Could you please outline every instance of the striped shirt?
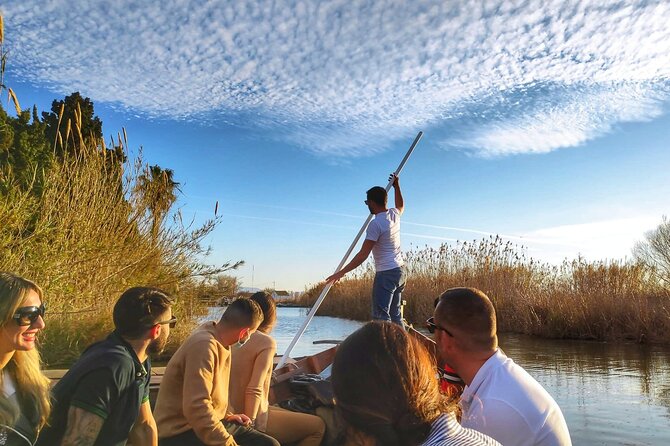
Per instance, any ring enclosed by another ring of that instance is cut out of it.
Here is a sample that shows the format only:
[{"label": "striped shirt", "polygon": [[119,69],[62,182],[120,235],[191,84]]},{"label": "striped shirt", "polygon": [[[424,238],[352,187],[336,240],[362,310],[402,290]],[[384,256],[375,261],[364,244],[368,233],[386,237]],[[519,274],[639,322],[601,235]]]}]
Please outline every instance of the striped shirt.
[{"label": "striped shirt", "polygon": [[442,415],[432,423],[430,434],[426,440],[421,446],[464,446],[468,445],[477,446],[502,446],[497,441],[486,435],[472,429],[465,428],[460,425],[453,413],[449,413]]}]

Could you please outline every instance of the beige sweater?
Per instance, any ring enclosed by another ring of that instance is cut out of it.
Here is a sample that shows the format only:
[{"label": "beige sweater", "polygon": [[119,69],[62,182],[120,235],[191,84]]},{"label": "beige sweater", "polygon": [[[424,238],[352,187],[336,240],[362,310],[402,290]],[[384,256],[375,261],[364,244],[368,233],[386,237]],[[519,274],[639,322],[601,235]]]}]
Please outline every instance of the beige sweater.
[{"label": "beige sweater", "polygon": [[263,432],[266,430],[268,414],[268,399],[273,367],[273,360],[276,350],[276,341],[267,334],[257,331],[251,335],[250,339],[240,348],[233,348],[232,355],[232,362],[229,393],[229,401],[232,412],[245,414],[255,421],[255,428]]},{"label": "beige sweater", "polygon": [[220,421],[230,414],[228,408],[228,395],[230,364],[230,348],[223,345],[216,339],[214,322],[208,322],[197,328],[172,357],[168,363],[159,391],[154,412],[160,438],[170,437],[192,429],[203,444],[234,446],[236,443]]}]

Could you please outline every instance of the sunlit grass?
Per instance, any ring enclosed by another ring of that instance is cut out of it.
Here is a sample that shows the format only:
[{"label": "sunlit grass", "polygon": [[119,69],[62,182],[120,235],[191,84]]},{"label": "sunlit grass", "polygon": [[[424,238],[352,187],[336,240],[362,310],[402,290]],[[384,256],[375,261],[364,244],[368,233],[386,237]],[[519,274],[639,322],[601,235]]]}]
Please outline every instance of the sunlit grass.
[{"label": "sunlit grass", "polygon": [[[0,213],[0,270],[18,273],[38,283],[44,290],[47,307],[46,328],[41,336],[41,352],[48,366],[68,364],[89,344],[104,337],[112,328],[111,310],[118,296],[130,286],[156,286],[179,298],[173,311],[182,321],[179,329],[174,331],[171,343],[173,349],[192,327],[193,316],[204,313],[206,309],[197,299],[195,277],[210,276],[220,270],[202,264],[202,257],[208,250],[200,244],[216,225],[216,219],[207,221],[201,227],[183,223],[179,213],[173,213],[173,220],[158,227],[141,189],[136,186],[146,166],[139,157],[129,163],[123,163],[106,150],[101,141],[87,139],[73,154],[54,159],[49,166],[36,166],[34,175],[39,181],[39,188],[22,186],[14,176],[11,166],[2,166],[0,172]],[[76,132],[70,131],[64,142],[71,141]]]},{"label": "sunlit grass", "polygon": [[[410,322],[421,323],[431,315],[435,299],[447,288],[459,286],[469,286],[479,288],[491,298],[497,310],[499,331],[531,334],[549,337],[603,340],[632,340],[640,342],[670,342],[670,296],[667,290],[655,285],[650,279],[649,271],[640,263],[617,261],[588,262],[581,258],[563,261],[559,266],[543,263],[526,256],[523,248],[495,237],[469,242],[459,242],[453,246],[445,244],[438,248],[427,247],[406,253],[405,258],[408,279],[404,297],[407,302],[404,315]],[[374,271],[369,262],[336,284],[317,314],[345,317],[360,320],[369,319],[372,282]],[[322,284],[307,291],[302,298],[304,304],[311,304],[321,291]]]}]

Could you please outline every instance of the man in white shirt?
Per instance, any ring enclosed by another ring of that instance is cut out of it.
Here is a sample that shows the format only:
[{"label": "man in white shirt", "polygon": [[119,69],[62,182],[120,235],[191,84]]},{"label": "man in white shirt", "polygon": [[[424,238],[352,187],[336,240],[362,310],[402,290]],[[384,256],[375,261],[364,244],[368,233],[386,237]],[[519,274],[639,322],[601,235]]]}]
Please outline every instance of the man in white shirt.
[{"label": "man in white shirt", "polygon": [[440,359],[450,365],[467,384],[460,400],[463,426],[477,430],[492,437],[505,446],[528,446],[537,445],[548,446],[571,445],[570,435],[563,415],[558,405],[545,389],[519,365],[509,358],[498,348],[496,314],[492,303],[484,293],[474,288],[453,288],[446,291],[440,296],[433,318],[428,320],[429,330],[433,333]]},{"label": "man in white shirt", "polygon": [[372,319],[390,321],[402,325],[401,306],[401,294],[405,285],[405,275],[400,245],[400,217],[404,210],[404,203],[397,176],[392,173],[388,180],[393,180],[395,208],[387,209],[387,192],[383,187],[376,186],[367,191],[367,198],[365,202],[369,210],[374,216],[367,228],[366,237],[361,248],[351,261],[340,270],[326,279],[327,282],[339,280],[343,276],[363,263],[372,251],[376,271],[372,294]]}]

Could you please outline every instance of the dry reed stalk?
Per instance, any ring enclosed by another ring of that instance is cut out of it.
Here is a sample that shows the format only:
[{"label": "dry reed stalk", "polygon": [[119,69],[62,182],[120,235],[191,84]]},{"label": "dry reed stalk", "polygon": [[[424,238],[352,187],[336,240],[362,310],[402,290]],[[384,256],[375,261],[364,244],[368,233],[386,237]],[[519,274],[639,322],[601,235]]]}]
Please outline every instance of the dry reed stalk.
[{"label": "dry reed stalk", "polygon": [[63,117],[65,104],[63,102],[59,111],[58,117],[58,121],[56,129],[57,129],[56,136],[54,142],[53,150],[55,154],[55,152],[58,145],[63,146],[63,141],[62,136],[60,130],[61,129],[62,117]]},{"label": "dry reed stalk", "polygon": [[[456,286],[475,286],[489,295],[497,309],[500,331],[510,331],[551,337],[610,340],[627,339],[641,341],[670,342],[670,297],[656,298],[662,293],[648,279],[648,272],[642,264],[619,262],[587,262],[580,258],[557,265],[544,264],[525,256],[523,249],[496,237],[472,242],[461,242],[454,246],[443,245],[439,248],[427,248],[406,253],[405,265],[408,275],[408,281],[403,298],[408,301],[405,316],[414,323],[422,323],[432,313],[433,301],[445,289]],[[319,314],[367,320],[370,314],[370,297],[373,275],[372,266],[368,263],[332,288],[332,296],[323,303]],[[303,304],[311,304],[321,290],[317,284],[302,296]]]},{"label": "dry reed stalk", "polygon": [[65,139],[65,145],[61,148],[63,148],[63,151],[65,151],[67,147],[67,143],[69,140],[70,135],[71,131],[71,120],[68,118],[66,126]]},{"label": "dry reed stalk", "polygon": [[17,115],[20,115],[22,111],[17,97],[14,92],[12,88],[8,88],[8,95],[9,97],[12,101],[16,111]]},{"label": "dry reed stalk", "polygon": [[0,197],[0,269],[16,271],[33,279],[44,288],[52,313],[64,314],[85,309],[95,310],[86,324],[74,324],[66,315],[50,321],[42,351],[47,362],[53,363],[76,355],[90,341],[102,337],[109,328],[111,307],[119,294],[127,287],[137,284],[160,286],[170,292],[181,290],[175,312],[181,314],[203,311],[204,307],[188,295],[190,277],[215,274],[220,270],[201,264],[198,259],[205,251],[200,242],[214,229],[215,221],[206,222],[202,227],[187,228],[176,219],[175,224],[161,226],[154,238],[151,218],[135,190],[135,184],[145,165],[138,159],[125,171],[121,166],[113,167],[109,155],[96,148],[96,141],[87,141],[78,156],[67,156],[44,170],[42,192],[37,196],[28,191]]}]

